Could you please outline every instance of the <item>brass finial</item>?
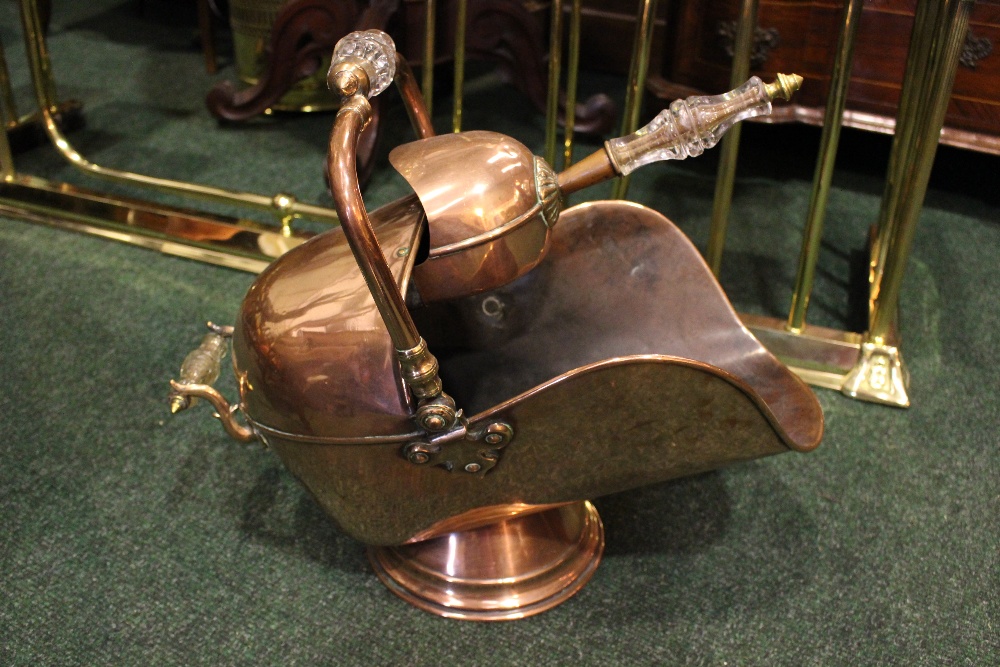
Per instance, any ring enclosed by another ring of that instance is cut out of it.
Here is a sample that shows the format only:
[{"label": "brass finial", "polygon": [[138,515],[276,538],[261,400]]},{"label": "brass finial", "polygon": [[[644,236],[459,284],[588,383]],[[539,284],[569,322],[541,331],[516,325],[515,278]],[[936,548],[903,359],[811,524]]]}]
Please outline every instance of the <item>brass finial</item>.
[{"label": "brass finial", "polygon": [[364,87],[367,92],[368,80],[367,75],[361,67],[353,67],[348,63],[334,65],[328,75],[328,87],[345,98],[353,96],[357,93]]},{"label": "brass finial", "polygon": [[770,99],[773,100],[780,95],[784,100],[790,100],[792,95],[801,88],[803,79],[800,75],[794,74],[786,75],[788,74],[778,73],[774,82],[765,84],[765,90]]},{"label": "brass finial", "polygon": [[172,396],[170,406],[171,414],[175,414],[189,407],[190,401],[187,397],[179,394]]}]

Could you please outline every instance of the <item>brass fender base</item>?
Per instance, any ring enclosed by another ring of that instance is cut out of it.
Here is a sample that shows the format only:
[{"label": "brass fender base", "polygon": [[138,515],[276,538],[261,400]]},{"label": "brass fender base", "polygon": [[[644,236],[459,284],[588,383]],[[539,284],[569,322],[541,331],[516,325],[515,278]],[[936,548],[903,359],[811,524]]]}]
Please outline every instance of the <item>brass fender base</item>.
[{"label": "brass fender base", "polygon": [[907,391],[909,380],[908,372],[903,362],[897,346],[866,339],[861,346],[861,355],[856,365],[846,377],[841,392],[850,397],[897,407],[909,407],[910,403]]},{"label": "brass fender base", "polygon": [[443,617],[465,620],[488,621],[514,620],[541,613],[567,600],[589,582],[599,563],[604,549],[604,530],[597,511],[589,501],[581,501],[534,513],[521,515],[479,528],[445,535],[422,542],[393,547],[369,547],[368,554],[377,575],[392,592],[417,607]]}]

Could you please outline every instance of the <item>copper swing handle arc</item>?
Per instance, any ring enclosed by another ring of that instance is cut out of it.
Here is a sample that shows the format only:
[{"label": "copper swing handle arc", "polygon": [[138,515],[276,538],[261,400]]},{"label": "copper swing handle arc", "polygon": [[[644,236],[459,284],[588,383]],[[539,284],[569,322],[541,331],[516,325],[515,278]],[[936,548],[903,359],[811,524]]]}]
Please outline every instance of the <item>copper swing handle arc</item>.
[{"label": "copper swing handle arc", "polygon": [[[417,425],[429,432],[447,431],[455,424],[457,416],[453,400],[443,392],[436,359],[429,351],[406,307],[405,302],[386,261],[371,224],[360,190],[356,167],[357,144],[361,132],[373,114],[368,98],[382,91],[395,74],[395,64],[402,61],[403,85],[413,81],[405,62],[397,54],[390,38],[379,30],[350,33],[337,44],[328,78],[329,87],[341,95],[342,103],[331,133],[327,163],[331,189],[344,234],[393,342],[403,379],[419,402],[416,417]],[[419,135],[432,131],[422,101],[412,87],[402,89]]]}]

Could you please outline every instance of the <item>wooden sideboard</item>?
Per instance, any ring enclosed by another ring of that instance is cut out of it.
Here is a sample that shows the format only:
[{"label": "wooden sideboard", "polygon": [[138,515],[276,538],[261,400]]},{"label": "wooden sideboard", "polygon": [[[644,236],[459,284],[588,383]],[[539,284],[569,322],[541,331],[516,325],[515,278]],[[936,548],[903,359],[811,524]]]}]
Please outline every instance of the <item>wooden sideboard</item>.
[{"label": "wooden sideboard", "polygon": [[[801,73],[806,81],[793,104],[776,107],[773,121],[796,120],[821,125],[844,4],[835,0],[761,0],[751,70],[765,79],[780,71]],[[917,0],[866,0],[858,32],[844,121],[847,126],[892,133]],[[739,7],[737,0],[673,0],[668,9],[666,37],[669,47],[658,73],[650,77],[649,90],[666,101],[691,93],[691,89],[716,92],[728,89],[734,21]],[[980,0],[973,9],[968,36],[958,70],[942,136],[943,143],[1000,155],[1000,1]]]}]

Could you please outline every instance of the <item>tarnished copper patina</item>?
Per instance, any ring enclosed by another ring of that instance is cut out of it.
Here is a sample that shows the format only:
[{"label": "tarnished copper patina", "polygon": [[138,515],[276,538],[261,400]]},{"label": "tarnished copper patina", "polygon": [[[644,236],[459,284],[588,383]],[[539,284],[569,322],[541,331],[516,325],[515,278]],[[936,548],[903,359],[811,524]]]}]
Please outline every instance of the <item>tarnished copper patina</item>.
[{"label": "tarnished copper patina", "polygon": [[[186,365],[200,370],[173,384],[178,410],[189,396],[210,400],[235,438],[258,438],[269,446],[345,532],[368,544],[375,570],[393,591],[422,608],[447,616],[488,620],[516,618],[543,611],[571,596],[594,572],[604,544],[600,520],[587,499],[771,454],[814,449],[822,434],[822,414],[813,394],[744,328],[695,248],[671,222],[655,211],[629,202],[592,202],[561,211],[562,194],[648,161],[650,151],[673,157],[699,153],[747,111],[769,110],[773,92],[756,80],[724,96],[678,103],[639,135],[610,142],[604,152],[559,177],[518,142],[494,133],[476,132],[424,139],[396,150],[391,158],[416,193],[368,214],[358,189],[353,157],[358,135],[367,121],[369,82],[386,76],[373,64],[391,62],[383,36],[360,35],[352,43],[349,58],[335,58],[330,78],[346,97],[331,136],[330,183],[343,225],[301,244],[268,267],[249,290],[232,331],[233,366],[239,383],[239,402],[231,408],[202,378],[211,378],[220,343],[208,339],[200,355],[215,362]],[[418,252],[426,233],[428,255]]]}]

